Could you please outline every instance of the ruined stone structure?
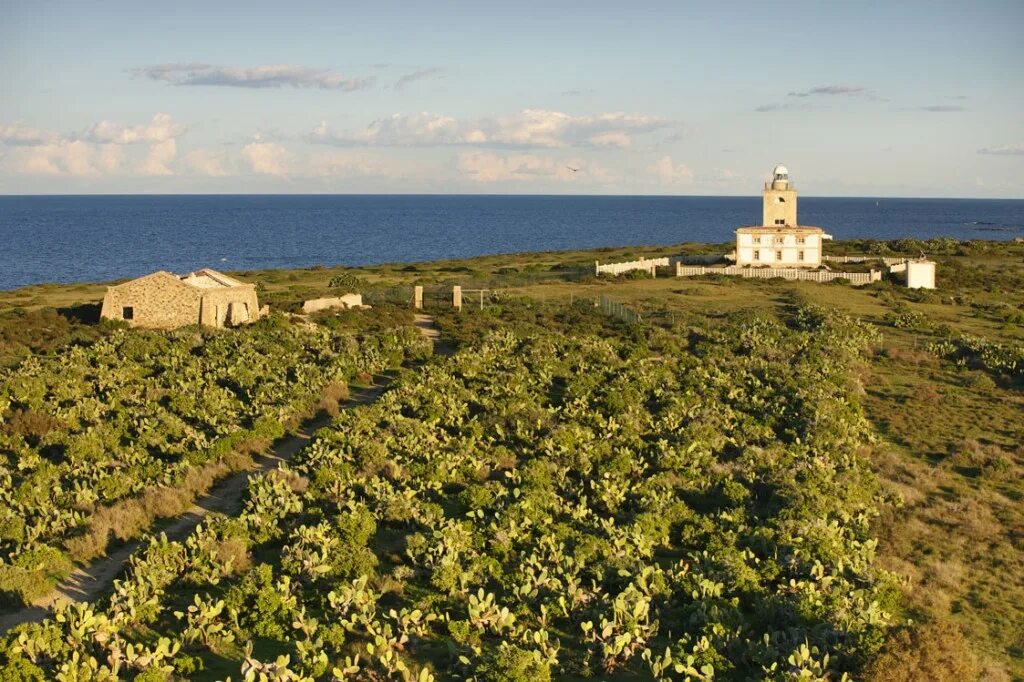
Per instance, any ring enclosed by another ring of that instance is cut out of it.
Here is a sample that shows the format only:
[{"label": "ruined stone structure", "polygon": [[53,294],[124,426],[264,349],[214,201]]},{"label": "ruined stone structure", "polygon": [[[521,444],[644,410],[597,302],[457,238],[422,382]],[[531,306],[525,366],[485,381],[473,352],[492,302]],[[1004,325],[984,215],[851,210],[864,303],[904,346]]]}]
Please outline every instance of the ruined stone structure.
[{"label": "ruined stone structure", "polygon": [[101,318],[127,321],[131,326],[154,328],[173,328],[193,324],[215,327],[235,326],[257,320],[261,314],[254,285],[241,282],[211,269],[203,269],[180,277],[168,272],[160,271],[108,288],[102,304]]},{"label": "ruined stone structure", "polygon": [[736,265],[741,266],[800,267],[815,268],[821,266],[822,246],[823,240],[832,238],[819,227],[800,226],[797,221],[797,192],[790,182],[787,168],[780,164],[774,168],[772,182],[764,184],[762,225],[742,227],[736,230]]},{"label": "ruined stone structure", "polygon": [[304,301],[302,308],[304,313],[311,313],[329,309],[338,309],[361,308],[366,307],[363,303],[361,294],[349,293],[339,297],[332,297],[313,299]]}]

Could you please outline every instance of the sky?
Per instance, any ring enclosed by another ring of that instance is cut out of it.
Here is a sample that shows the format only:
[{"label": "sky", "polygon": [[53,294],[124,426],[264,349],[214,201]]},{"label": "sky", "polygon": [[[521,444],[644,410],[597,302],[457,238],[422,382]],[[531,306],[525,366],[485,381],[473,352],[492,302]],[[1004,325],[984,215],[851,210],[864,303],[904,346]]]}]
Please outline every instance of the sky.
[{"label": "sky", "polygon": [[768,2],[446,1],[197,2],[0,0],[0,194],[181,193],[414,193],[756,195],[775,163],[784,162],[803,195],[1024,198],[1024,1]]}]

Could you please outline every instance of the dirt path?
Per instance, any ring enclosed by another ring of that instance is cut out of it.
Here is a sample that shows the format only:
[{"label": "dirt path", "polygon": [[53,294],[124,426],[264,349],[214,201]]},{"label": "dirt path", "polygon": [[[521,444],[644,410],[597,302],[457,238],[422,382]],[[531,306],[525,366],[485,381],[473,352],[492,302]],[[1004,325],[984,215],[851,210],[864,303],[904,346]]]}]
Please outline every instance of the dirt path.
[{"label": "dirt path", "polygon": [[451,356],[455,350],[454,346],[449,342],[442,340],[440,331],[433,316],[421,313],[416,313],[414,319],[414,323],[420,333],[425,337],[434,343],[435,353],[446,357]]},{"label": "dirt path", "polygon": [[[278,441],[268,452],[260,457],[254,469],[234,474],[224,479],[209,492],[198,499],[187,512],[164,525],[158,525],[151,532],[164,532],[171,541],[185,539],[209,513],[235,515],[241,511],[244,494],[250,477],[277,467],[281,463],[289,461],[311,441],[316,431],[331,423],[331,418],[322,414],[302,424],[297,432]],[[31,606],[0,614],[0,632],[4,632],[20,624],[40,621],[48,615],[51,607],[62,601],[94,601],[108,591],[116,578],[120,576],[128,559],[142,546],[143,539],[128,542],[87,566],[78,567],[49,594],[37,600]],[[373,402],[385,390],[393,375],[386,374],[374,378],[374,386],[354,389],[351,398],[341,407],[345,409]],[[420,333],[433,342],[438,354],[449,355],[432,316],[417,314],[414,322]]]}]

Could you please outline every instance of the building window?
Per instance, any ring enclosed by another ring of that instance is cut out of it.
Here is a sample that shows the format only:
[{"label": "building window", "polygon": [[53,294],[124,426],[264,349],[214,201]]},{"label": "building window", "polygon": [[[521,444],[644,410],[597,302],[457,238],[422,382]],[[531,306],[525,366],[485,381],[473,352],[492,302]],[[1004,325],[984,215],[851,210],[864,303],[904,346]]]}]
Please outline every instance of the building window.
[{"label": "building window", "polygon": [[806,240],[805,239],[804,237],[797,237],[797,244],[804,244]]},{"label": "building window", "polygon": [[785,198],[781,197],[777,197],[776,201],[778,202],[776,203],[785,203]]},{"label": "building window", "polygon": [[761,238],[760,236],[756,236],[752,238],[752,243],[755,244],[761,244]]},{"label": "building window", "polygon": [[127,320],[134,320],[134,310],[132,306],[126,306],[122,308],[122,319]]},{"label": "building window", "polygon": [[753,260],[756,261],[760,260],[760,251],[758,250],[754,250],[753,253]]},{"label": "building window", "polygon": [[801,251],[798,251],[798,260],[800,261],[804,261],[805,259],[805,255],[803,250],[799,250]]},{"label": "building window", "polygon": [[784,244],[785,238],[781,236],[775,237],[774,243],[778,244]]},{"label": "building window", "polygon": [[782,251],[776,251],[775,256],[775,257],[777,261],[781,261],[782,259]]},{"label": "building window", "polygon": [[775,221],[774,221],[776,225],[785,225],[785,219],[775,219]]}]

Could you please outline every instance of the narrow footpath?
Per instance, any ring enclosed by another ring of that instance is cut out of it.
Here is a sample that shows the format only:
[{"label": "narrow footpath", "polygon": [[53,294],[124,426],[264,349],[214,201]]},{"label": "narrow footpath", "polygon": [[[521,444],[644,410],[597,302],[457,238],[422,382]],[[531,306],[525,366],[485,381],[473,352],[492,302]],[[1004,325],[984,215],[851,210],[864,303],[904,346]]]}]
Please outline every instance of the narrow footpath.
[{"label": "narrow footpath", "polygon": [[[255,468],[228,476],[199,498],[187,512],[167,523],[158,525],[152,532],[162,532],[171,540],[182,540],[190,534],[209,513],[220,513],[230,516],[237,515],[242,509],[244,494],[251,477],[268,471],[290,460],[310,442],[317,431],[331,423],[330,416],[321,414],[302,424],[296,432],[279,440],[257,460]],[[121,575],[128,560],[141,547],[144,540],[140,538],[128,542],[86,566],[78,567],[49,594],[18,610],[0,613],[0,634],[24,623],[42,621],[49,613],[51,608],[60,601],[92,602],[96,600],[111,589],[114,580]],[[353,390],[350,399],[340,407],[346,409],[374,402],[383,392],[391,381],[391,375],[386,374],[375,377],[373,386]],[[446,356],[451,355],[451,349],[440,340],[440,333],[432,316],[418,313],[415,317],[415,326],[422,335],[433,342],[437,353]]]}]

